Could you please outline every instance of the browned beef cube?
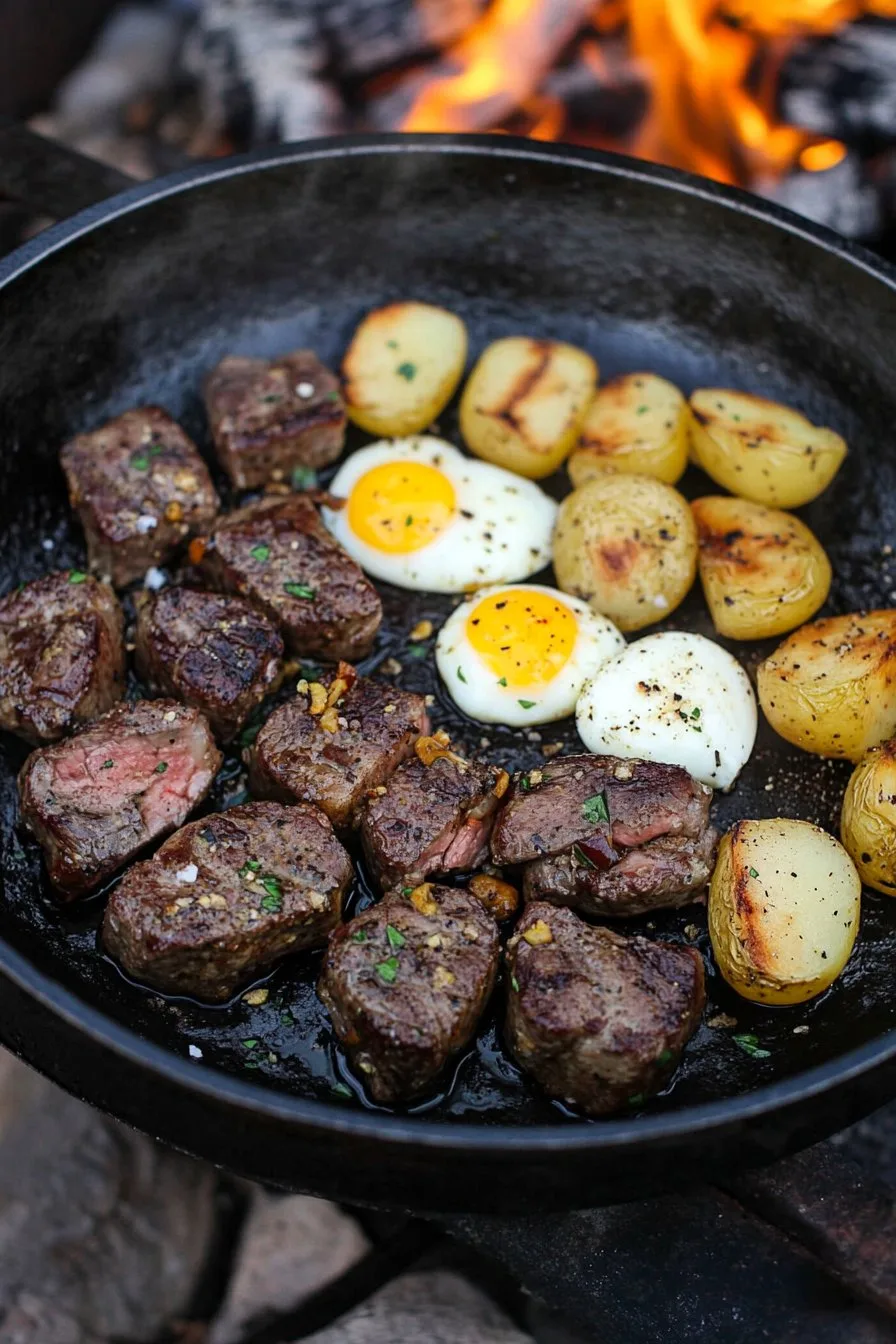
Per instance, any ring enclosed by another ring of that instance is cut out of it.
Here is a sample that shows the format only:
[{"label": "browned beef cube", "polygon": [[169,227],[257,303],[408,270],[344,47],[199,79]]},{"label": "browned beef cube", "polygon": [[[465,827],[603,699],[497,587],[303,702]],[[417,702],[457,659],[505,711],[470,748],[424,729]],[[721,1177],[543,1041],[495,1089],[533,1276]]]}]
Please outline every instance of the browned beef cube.
[{"label": "browned beef cube", "polygon": [[136,655],[139,671],[155,691],[175,696],[205,713],[217,737],[225,743],[238,733],[250,713],[279,681],[284,644],[274,624],[246,599],[171,586],[140,603],[136,633]]},{"label": "browned beef cube", "polygon": [[0,600],[0,727],[34,743],[56,740],[76,726],[96,718],[112,706],[123,694],[125,675],[122,612],[112,588],[79,571],[67,570],[34,580]]},{"label": "browned beef cube", "polygon": [[477,900],[464,890],[424,884],[408,895],[395,894],[332,933],[319,985],[319,994],[331,1016],[335,1031],[374,1100],[384,1105],[414,1098],[433,1084],[447,1061],[461,1050],[471,1038],[493,987],[500,946],[495,923]]},{"label": "browned beef cube", "polygon": [[659,908],[683,905],[704,890],[712,871],[718,837],[708,818],[712,791],[678,766],[586,754],[560,758],[518,777],[494,826],[491,845],[493,861],[500,865],[526,864],[523,887],[526,900],[549,900],[599,916],[629,916]]},{"label": "browned beef cube", "polygon": [[90,568],[120,587],[142,576],[148,568],[166,562],[188,535],[207,528],[218,511],[219,500],[206,467],[193,442],[165,411],[155,406],[128,411],[93,432],[78,435],[63,447],[60,454],[72,506],[78,513],[86,536]]},{"label": "browned beef cube", "polygon": [[343,447],[347,415],[337,379],[310,350],[299,350],[272,361],[236,356],[225,357],[206,379],[205,398],[212,433],[220,463],[237,489],[248,489],[286,478],[297,467],[316,469],[335,461]]},{"label": "browned beef cube", "polygon": [[118,704],[100,719],[64,741],[34,751],[23,765],[19,778],[22,818],[43,847],[50,879],[64,899],[92,890],[131,859],[150,841],[179,827],[206,793],[222,761],[205,718],[197,711],[169,700]]},{"label": "browned beef cube", "polygon": [[489,834],[499,799],[508,782],[506,773],[491,766],[465,761],[433,739],[420,739],[414,756],[399,766],[381,793],[378,789],[359,809],[362,845],[373,875],[383,890],[416,885],[430,875],[472,870],[487,858]]},{"label": "browned beef cube", "polygon": [[543,903],[528,905],[507,948],[507,1013],[504,1035],[511,1053],[550,1095],[595,1116],[636,1105],[665,1086],[676,1066],[684,1046],[696,1029],[705,1000],[703,964],[697,950],[638,937],[624,937],[608,929],[588,925],[570,910]]},{"label": "browned beef cube", "polygon": [[280,628],[289,649],[301,655],[314,655],[332,661],[361,657],[370,649],[383,616],[380,598],[361,570],[325,529],[312,499],[306,494],[261,500],[221,519],[205,546],[201,567],[215,587],[251,598]]},{"label": "browned beef cube", "polygon": [[[354,670],[342,665],[340,678],[330,678],[297,694],[274,712],[259,733],[250,756],[249,788],[256,796],[315,803],[340,830],[350,826],[358,805],[370,790],[386,782],[428,726],[424,697],[365,677],[354,677]],[[327,709],[323,703],[324,691],[330,699],[345,686],[343,694]]]},{"label": "browned beef cube", "polygon": [[103,944],[131,976],[161,990],[220,1002],[283,955],[320,944],[339,921],[343,897],[353,875],[351,862],[322,813],[310,806],[287,807],[274,803],[251,803],[192,822],[170,837],[152,858],[131,868],[113,891],[107,906],[103,928]]}]

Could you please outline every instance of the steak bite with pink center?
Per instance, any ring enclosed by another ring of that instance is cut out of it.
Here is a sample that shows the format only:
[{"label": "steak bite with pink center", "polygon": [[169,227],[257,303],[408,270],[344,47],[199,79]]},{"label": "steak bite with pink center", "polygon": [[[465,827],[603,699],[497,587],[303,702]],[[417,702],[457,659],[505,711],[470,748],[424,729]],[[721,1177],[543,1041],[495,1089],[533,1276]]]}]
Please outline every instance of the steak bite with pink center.
[{"label": "steak bite with pink center", "polygon": [[286,954],[321,944],[340,919],[343,898],[353,876],[352,864],[322,813],[310,806],[287,807],[274,803],[250,803],[192,822],[172,835],[151,858],[132,867],[112,892],[105,913],[102,942],[130,975],[164,992],[193,995],[216,1003],[228,999],[240,986]]},{"label": "steak bite with pink center", "polygon": [[62,448],[60,456],[72,507],[78,513],[86,536],[90,568],[119,588],[143,576],[148,568],[165,563],[188,536],[208,528],[220,505],[206,465],[189,437],[165,411],[155,406],[130,410],[95,431],[76,436]]},{"label": "steak bite with pink center", "polygon": [[43,848],[50,880],[63,898],[70,899],[94,889],[143,849],[150,841],[179,827],[207,793],[222,760],[206,720],[198,711],[166,699],[117,705],[103,717],[62,742],[35,750],[23,765],[19,777],[22,819]]},{"label": "steak bite with pink center", "polygon": [[417,885],[431,875],[471,871],[487,859],[489,836],[496,808],[508,784],[507,773],[495,767],[465,760],[450,751],[444,733],[418,740],[414,756],[400,765],[386,785],[370,795],[359,811],[361,842],[373,876],[383,891]]},{"label": "steak bite with pink center", "polygon": [[366,677],[358,677],[353,668],[343,662],[336,675],[315,683],[300,682],[300,691],[272,713],[259,733],[249,755],[249,787],[254,796],[314,803],[323,810],[338,829],[348,828],[367,792],[386,783],[400,763],[412,753],[417,739],[429,728],[424,697]]},{"label": "steak bite with pink center", "polygon": [[205,401],[218,458],[236,489],[252,489],[273,480],[288,479],[295,468],[317,469],[335,461],[343,447],[347,415],[337,379],[310,350],[299,350],[271,361],[237,356],[226,356],[208,376],[205,386]]},{"label": "steak bite with pink center", "polygon": [[276,626],[246,599],[178,587],[169,587],[139,603],[136,633],[136,660],[139,671],[154,691],[175,696],[205,713],[219,741],[228,742],[239,732],[252,710],[256,708],[268,692],[275,688],[280,678],[283,643]]},{"label": "steak bite with pink center", "polygon": [[125,679],[122,611],[111,587],[80,571],[69,570],[40,577],[0,599],[0,727],[33,743],[57,740],[75,727],[99,717],[123,696]]},{"label": "steak bite with pink center", "polygon": [[195,545],[206,577],[215,589],[248,597],[279,627],[289,649],[301,656],[317,656],[333,662],[361,657],[369,651],[383,617],[379,595],[358,566],[327,532],[310,495],[295,495],[262,499],[222,518],[209,538]]}]

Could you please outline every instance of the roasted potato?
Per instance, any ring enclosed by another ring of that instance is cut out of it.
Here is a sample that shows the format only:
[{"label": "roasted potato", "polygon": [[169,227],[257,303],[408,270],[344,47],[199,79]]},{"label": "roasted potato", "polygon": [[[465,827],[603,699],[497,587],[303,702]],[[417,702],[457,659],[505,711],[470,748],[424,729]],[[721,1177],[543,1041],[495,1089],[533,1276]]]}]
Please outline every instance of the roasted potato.
[{"label": "roasted potato", "polygon": [[586,352],[562,342],[513,337],[495,341],[481,354],[464,389],[460,409],[460,428],[468,448],[478,457],[534,480],[548,475],[560,466],[578,439],[582,424],[595,392],[598,375],[597,364]]},{"label": "roasted potato", "polygon": [[880,892],[896,897],[896,739],[891,739],[870,750],[854,771],[847,786],[841,811],[841,839],[858,869],[862,882]]},{"label": "roasted potato", "polygon": [[861,882],[850,856],[834,837],[809,822],[782,818],[739,821],[722,840],[710,887],[708,921],[713,953],[723,977],[742,997],[765,1004],[790,1005],[811,999],[829,987],[842,971],[852,951],[859,925]]},{"label": "roasted potato", "polygon": [[428,427],[444,408],[456,390],[465,366],[467,351],[467,332],[461,318],[439,307],[419,302],[394,303],[367,314],[356,330],[342,363],[346,410],[353,423],[377,436],[398,437],[417,433]]},{"label": "roasted potato", "polygon": [[698,568],[705,596],[717,633],[732,639],[757,639],[783,634],[810,619],[827,598],[831,580],[831,567],[824,550],[810,529],[792,514],[731,496],[707,496],[691,502],[699,540]]},{"label": "roasted potato", "polygon": [[585,418],[579,442],[568,460],[569,473],[575,487],[606,471],[646,475],[674,485],[684,472],[688,462],[690,413],[687,402],[679,390],[663,378],[649,373],[630,373],[614,379],[599,390]]},{"label": "roasted potato", "polygon": [[717,484],[746,499],[781,508],[798,507],[817,497],[830,483],[846,456],[847,446],[842,437],[830,429],[813,426],[803,415],[782,405],[749,394],[724,389],[711,388],[696,390],[690,398],[691,419],[690,425],[692,457]]},{"label": "roasted potato", "polygon": [[888,609],[820,619],[793,632],[757,669],[757,686],[760,703],[771,726],[785,739],[806,750],[821,755],[858,761],[868,749],[896,733],[896,610]]},{"label": "roasted potato", "polygon": [[647,476],[602,474],[590,480],[567,496],[560,506],[553,541],[555,571],[560,589],[585,599],[594,610],[608,617],[623,631],[635,631],[664,618],[682,601],[694,581],[697,559],[697,533],[691,510],[682,496],[670,486]]}]

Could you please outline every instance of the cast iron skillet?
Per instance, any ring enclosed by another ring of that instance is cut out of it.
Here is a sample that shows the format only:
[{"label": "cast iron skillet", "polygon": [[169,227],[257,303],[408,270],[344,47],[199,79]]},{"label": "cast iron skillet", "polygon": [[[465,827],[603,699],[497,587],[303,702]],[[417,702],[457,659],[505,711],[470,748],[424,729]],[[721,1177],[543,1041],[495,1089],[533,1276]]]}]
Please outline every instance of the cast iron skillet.
[{"label": "cast iron skillet", "polygon": [[[434,300],[465,316],[475,350],[508,332],[567,338],[595,353],[606,377],[638,366],[660,372],[685,388],[719,382],[780,398],[845,434],[853,450],[834,487],[804,513],[829,550],[835,574],[831,611],[889,603],[896,580],[883,546],[896,540],[896,383],[894,274],[837,238],[742,194],[624,159],[500,138],[381,137],[305,144],[192,170],[129,191],[48,232],[0,264],[0,589],[84,555],[63,496],[55,451],[66,437],[140,402],[159,401],[208,445],[198,393],[202,373],[225,352],[275,353],[305,342],[335,362],[360,313],[402,295]],[[336,1051],[313,989],[315,957],[299,957],[274,972],[267,1005],[213,1010],[155,997],[127,982],[96,948],[100,898],[65,912],[47,895],[35,847],[16,830],[15,776],[24,749],[9,739],[0,743],[3,894],[0,910],[0,1038],[26,1059],[87,1100],[186,1150],[262,1181],[350,1200],[433,1209],[534,1209],[621,1199],[740,1164],[767,1160],[844,1125],[896,1092],[896,904],[869,894],[858,949],[842,979],[821,1000],[799,1010],[752,1009],[724,989],[710,963],[708,1019],[736,1016],[737,1028],[703,1025],[671,1090],[640,1114],[589,1124],[544,1101],[499,1050],[500,1002],[440,1096],[401,1115],[365,1108]],[[717,819],[783,814],[811,819],[834,829],[848,767],[799,754],[766,729],[734,795],[717,800]],[[443,619],[450,602],[385,589],[387,620],[368,669],[394,655],[405,662],[404,684],[439,693],[430,665],[405,655],[408,632],[420,616]],[[508,767],[539,762],[540,742],[470,724],[440,694],[434,717],[472,751],[488,736],[487,754]],[[693,907],[647,924],[658,935],[706,942],[704,913]],[[84,198],[111,180],[46,171],[40,177],[60,210],[68,189]],[[712,633],[697,594],[668,623]],[[232,757],[216,789],[215,806],[237,798],[244,782]],[[754,1032],[768,1056],[752,1058],[731,1037]],[[751,668],[767,649],[750,644],[736,650]],[[543,730],[545,741],[575,742],[569,727]],[[24,175],[7,139],[3,166]],[[687,493],[708,489],[696,472]],[[351,901],[370,900],[362,880]]]}]

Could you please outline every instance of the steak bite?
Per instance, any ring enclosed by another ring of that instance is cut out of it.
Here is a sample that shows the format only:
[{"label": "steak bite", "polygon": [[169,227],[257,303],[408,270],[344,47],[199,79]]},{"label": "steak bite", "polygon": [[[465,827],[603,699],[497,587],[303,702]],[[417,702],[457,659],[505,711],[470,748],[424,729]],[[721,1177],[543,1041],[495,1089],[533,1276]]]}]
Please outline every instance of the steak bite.
[{"label": "steak bite", "polygon": [[600,916],[629,916],[664,907],[684,905],[704,888],[712,871],[718,835],[708,821],[712,791],[677,766],[585,754],[557,759],[518,778],[495,824],[490,850],[497,865],[525,865],[523,890],[526,900],[547,900]]},{"label": "steak bite", "polygon": [[122,612],[112,588],[79,571],[69,570],[43,576],[6,595],[0,602],[0,727],[35,744],[60,738],[76,726],[98,717],[122,697],[125,679]]},{"label": "steak bite", "polygon": [[218,510],[219,501],[207,468],[190,438],[166,412],[156,406],[130,410],[95,431],[76,436],[62,448],[60,457],[72,506],[78,513],[86,536],[90,568],[120,587],[142,576],[148,568],[166,562],[187,536],[208,527]]},{"label": "steak bite", "polygon": [[369,790],[384,785],[401,762],[411,753],[418,738],[429,729],[424,697],[356,674],[352,667],[342,662],[336,675],[324,683],[299,682],[298,694],[273,712],[259,733],[250,754],[249,790],[256,796],[317,804],[339,830],[350,826],[356,809]]},{"label": "steak bite", "polygon": [[457,1054],[470,1041],[493,987],[499,955],[499,941],[495,922],[466,890],[423,884],[407,894],[394,894],[332,933],[318,988],[339,1039],[374,1100],[384,1105],[415,1098],[433,1083],[450,1057]]},{"label": "steak bite", "polygon": [[280,627],[289,650],[301,655],[315,655],[330,661],[358,658],[369,651],[383,616],[380,598],[359,567],[325,530],[311,496],[302,494],[259,500],[221,519],[205,545],[197,544],[203,570],[215,588],[249,597]]},{"label": "steak bite", "polygon": [[588,925],[570,910],[535,902],[527,907],[506,950],[508,994],[505,1039],[512,1054],[549,1094],[596,1117],[639,1102],[663,1088],[676,1068],[682,1049],[697,1027],[705,1000],[703,964],[697,950],[638,937],[624,937],[608,929]]},{"label": "steak bite", "polygon": [[324,815],[311,806],[286,807],[275,803],[251,803],[189,823],[169,838],[152,858],[133,866],[111,893],[103,925],[103,946],[132,976],[164,992],[194,995],[216,1003],[228,999],[241,985],[287,953],[318,945],[339,921],[343,897],[353,875],[351,862]]},{"label": "steak bite", "polygon": [[236,489],[250,489],[288,476],[295,467],[320,468],[336,460],[343,447],[347,415],[337,379],[310,350],[299,350],[272,361],[236,356],[225,357],[208,376],[205,386],[205,402],[219,461]]},{"label": "steak bite", "polygon": [[22,818],[43,848],[50,880],[63,898],[69,899],[92,890],[139,852],[150,841],[177,828],[206,794],[222,760],[206,721],[199,712],[170,700],[118,704],[99,720],[64,741],[38,749],[24,762],[19,779]]},{"label": "steak bite", "polygon": [[138,668],[153,690],[179,698],[205,713],[218,739],[228,743],[239,731],[249,714],[279,682],[284,644],[275,625],[246,599],[171,586],[140,602],[136,632],[136,658]]},{"label": "steak bite", "polygon": [[443,733],[417,740],[415,755],[400,765],[385,786],[375,790],[359,811],[361,841],[374,878],[383,890],[416,885],[432,874],[469,871],[485,861],[493,818],[499,801],[509,782],[507,773],[495,767],[464,760],[449,749],[447,736]]}]

